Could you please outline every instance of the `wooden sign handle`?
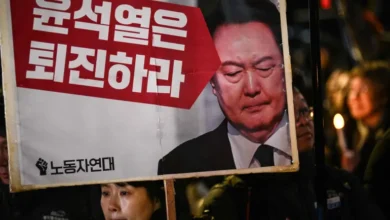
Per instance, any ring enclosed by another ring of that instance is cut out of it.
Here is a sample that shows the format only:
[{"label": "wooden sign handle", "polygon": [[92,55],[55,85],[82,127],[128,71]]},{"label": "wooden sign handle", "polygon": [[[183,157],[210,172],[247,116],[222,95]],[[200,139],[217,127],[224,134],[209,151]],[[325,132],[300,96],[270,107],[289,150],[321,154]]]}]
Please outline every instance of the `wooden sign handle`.
[{"label": "wooden sign handle", "polygon": [[176,212],[175,199],[175,195],[174,180],[172,179],[168,180],[164,180],[164,186],[166,203],[167,219],[168,220],[176,220]]}]

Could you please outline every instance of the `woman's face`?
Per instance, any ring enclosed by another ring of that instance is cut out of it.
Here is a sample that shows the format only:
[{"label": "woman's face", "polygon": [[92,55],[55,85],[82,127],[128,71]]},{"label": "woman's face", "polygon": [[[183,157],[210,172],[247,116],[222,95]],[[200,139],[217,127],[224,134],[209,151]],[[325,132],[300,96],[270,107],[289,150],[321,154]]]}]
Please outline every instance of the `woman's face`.
[{"label": "woman's face", "polygon": [[114,184],[101,185],[101,206],[106,220],[150,220],[152,215],[160,206],[159,202],[151,200],[148,195],[146,188],[142,187],[134,187],[128,184],[121,186]]},{"label": "woman's face", "polygon": [[359,120],[363,119],[371,115],[375,111],[375,107],[373,91],[372,85],[366,80],[359,77],[356,77],[351,80],[350,88],[348,96],[348,106],[352,116],[354,119]]}]

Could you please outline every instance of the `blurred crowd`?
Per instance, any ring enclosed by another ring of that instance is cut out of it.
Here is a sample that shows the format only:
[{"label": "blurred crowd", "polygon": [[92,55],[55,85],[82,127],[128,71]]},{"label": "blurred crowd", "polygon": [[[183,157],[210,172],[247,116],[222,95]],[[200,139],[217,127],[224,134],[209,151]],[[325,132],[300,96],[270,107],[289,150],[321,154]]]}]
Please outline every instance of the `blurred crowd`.
[{"label": "blurred crowd", "polygon": [[[336,15],[336,19],[321,20],[321,72],[324,84],[324,120],[325,154],[326,164],[322,181],[325,190],[327,205],[321,209],[318,205],[318,180],[316,171],[314,151],[316,144],[314,140],[312,77],[310,70],[310,41],[308,41],[307,23],[295,21],[289,10],[290,50],[293,68],[294,108],[300,164],[300,169],[298,173],[231,176],[180,180],[175,181],[177,219],[221,219],[225,220],[266,219],[316,219],[324,213],[327,219],[390,219],[390,206],[387,200],[390,196],[390,180],[388,174],[390,167],[387,159],[390,154],[390,55],[389,24],[386,15],[390,8],[389,1],[334,1],[332,10]],[[10,193],[9,182],[8,155],[5,124],[3,120],[0,132],[0,220],[31,219],[68,220],[72,219],[141,220],[166,219],[164,185],[161,181],[140,183],[121,183],[91,186],[65,187],[17,193]]]}]

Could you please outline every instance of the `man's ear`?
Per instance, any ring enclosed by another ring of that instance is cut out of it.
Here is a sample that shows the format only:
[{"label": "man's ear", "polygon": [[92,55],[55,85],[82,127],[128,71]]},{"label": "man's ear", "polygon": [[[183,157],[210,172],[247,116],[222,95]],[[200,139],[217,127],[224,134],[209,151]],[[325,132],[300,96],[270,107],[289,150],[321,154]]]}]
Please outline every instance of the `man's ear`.
[{"label": "man's ear", "polygon": [[216,76],[213,76],[210,81],[210,84],[212,88],[212,92],[215,96],[217,92],[216,90],[215,77]]},{"label": "man's ear", "polygon": [[161,208],[161,203],[160,199],[155,198],[154,201],[154,210],[152,211],[156,211]]}]

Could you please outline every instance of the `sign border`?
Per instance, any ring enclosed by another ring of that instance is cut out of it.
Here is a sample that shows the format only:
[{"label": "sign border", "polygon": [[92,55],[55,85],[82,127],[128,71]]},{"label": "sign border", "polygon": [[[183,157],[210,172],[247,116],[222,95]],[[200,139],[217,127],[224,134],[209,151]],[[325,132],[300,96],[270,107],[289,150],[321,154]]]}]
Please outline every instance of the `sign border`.
[{"label": "sign border", "polygon": [[240,169],[215,171],[199,172],[180,174],[159,175],[158,176],[95,181],[83,181],[75,183],[47,184],[22,185],[20,167],[18,160],[21,156],[20,145],[19,122],[16,81],[13,43],[12,20],[10,4],[10,0],[0,0],[0,46],[2,59],[4,100],[5,104],[5,110],[8,148],[9,155],[10,187],[11,192],[19,192],[40,189],[67,186],[89,185],[120,182],[143,181],[157,181],[174,179],[193,178],[227,175],[238,174],[244,174],[281,173],[295,172],[299,170],[299,164],[298,151],[296,137],[295,122],[293,101],[292,78],[292,74],[289,47],[286,10],[286,0],[279,0],[279,5],[275,5],[279,10],[281,25],[282,43],[284,66],[285,85],[287,98],[287,105],[289,120],[290,141],[292,152],[292,165],[286,166],[278,166],[258,168]]},{"label": "sign border", "polygon": [[0,5],[0,51],[2,59],[2,73],[4,97],[6,123],[7,139],[9,159],[9,166],[10,184],[11,192],[16,192],[24,190],[21,184],[20,166],[17,159],[20,155],[18,144],[19,136],[19,123],[17,99],[16,87],[15,64],[14,59],[13,40],[12,23],[10,1],[8,0],[1,0]]}]

